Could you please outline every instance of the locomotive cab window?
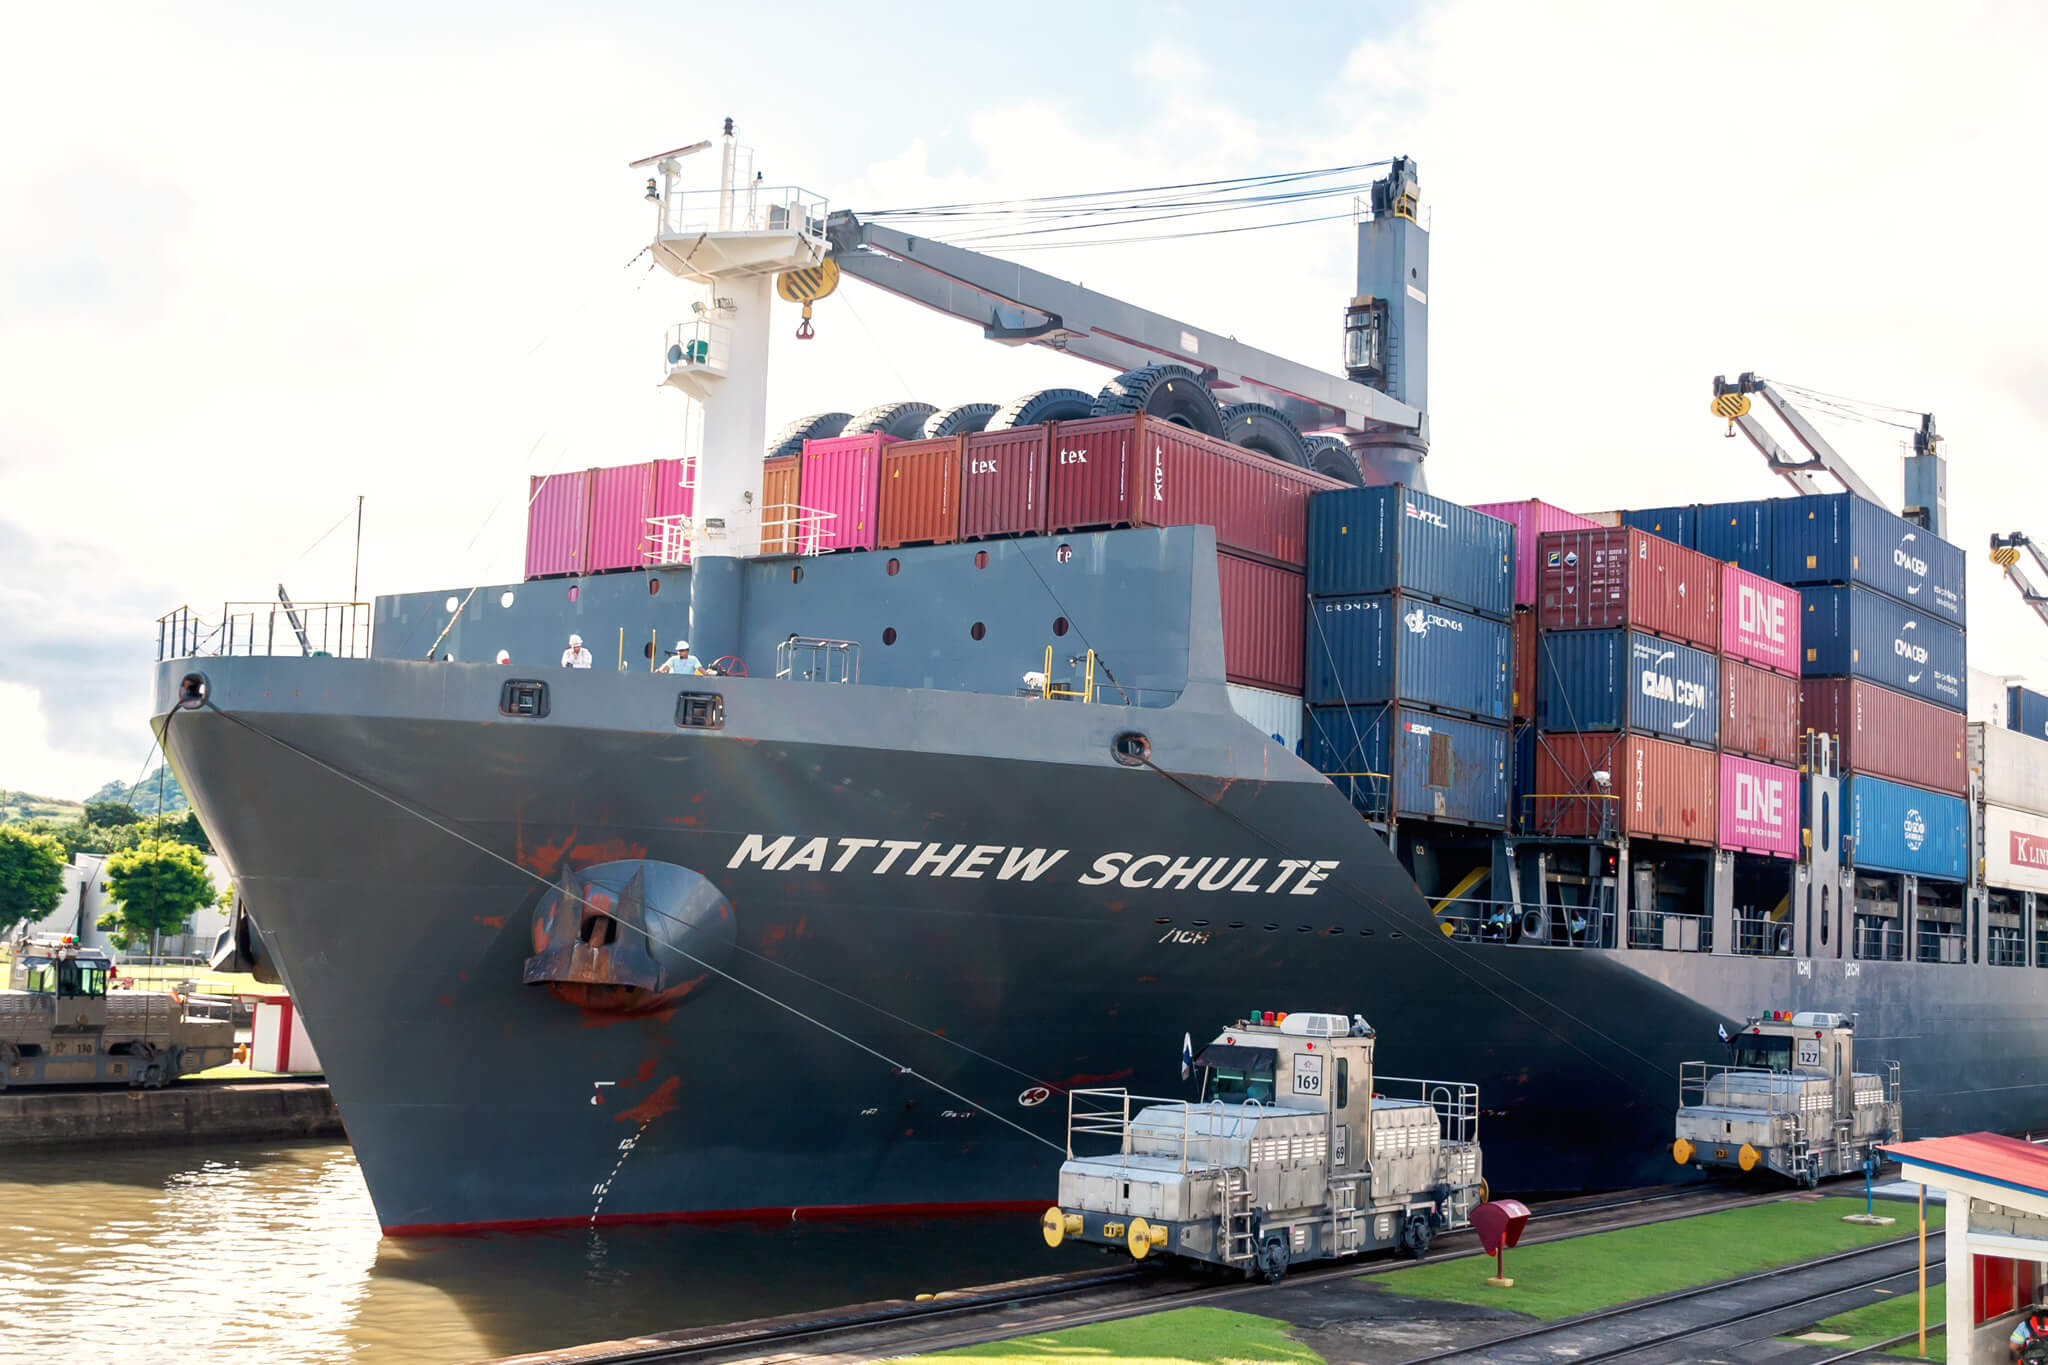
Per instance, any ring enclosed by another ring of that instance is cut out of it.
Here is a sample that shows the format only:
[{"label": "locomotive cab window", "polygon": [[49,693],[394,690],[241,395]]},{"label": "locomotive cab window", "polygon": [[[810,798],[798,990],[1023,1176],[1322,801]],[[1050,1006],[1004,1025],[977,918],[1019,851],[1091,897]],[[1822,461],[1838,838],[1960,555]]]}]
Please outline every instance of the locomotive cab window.
[{"label": "locomotive cab window", "polygon": [[1212,1044],[1195,1059],[1195,1065],[1206,1071],[1202,1097],[1234,1102],[1258,1101],[1267,1104],[1274,1100],[1277,1053],[1274,1049],[1225,1044]]},{"label": "locomotive cab window", "polygon": [[1770,1071],[1787,1075],[1792,1069],[1791,1041],[1789,1037],[1752,1034],[1741,1034],[1732,1043],[1732,1063],[1735,1067]]}]

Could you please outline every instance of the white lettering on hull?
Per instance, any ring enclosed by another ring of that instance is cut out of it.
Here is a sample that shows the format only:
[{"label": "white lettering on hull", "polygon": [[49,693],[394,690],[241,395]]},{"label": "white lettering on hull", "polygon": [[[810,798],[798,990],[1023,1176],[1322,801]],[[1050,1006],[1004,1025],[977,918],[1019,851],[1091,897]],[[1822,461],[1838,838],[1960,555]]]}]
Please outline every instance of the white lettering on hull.
[{"label": "white lettering on hull", "polygon": [[[750,868],[774,872],[859,873],[934,878],[980,879],[991,874],[998,881],[1039,882],[1060,865],[1071,850],[976,844],[822,836],[767,835],[745,834],[725,864],[728,869]],[[1074,881],[1079,885],[1182,892],[1315,895],[1341,861],[1335,860],[1240,858],[1114,851],[1099,855]]]}]

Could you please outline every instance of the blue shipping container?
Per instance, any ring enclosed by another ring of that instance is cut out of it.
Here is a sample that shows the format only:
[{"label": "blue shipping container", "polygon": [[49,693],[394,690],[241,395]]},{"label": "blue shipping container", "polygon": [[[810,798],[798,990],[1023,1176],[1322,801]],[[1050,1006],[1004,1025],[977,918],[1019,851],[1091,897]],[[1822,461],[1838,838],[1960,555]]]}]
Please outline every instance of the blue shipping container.
[{"label": "blue shipping container", "polygon": [[1693,548],[1694,509],[1688,505],[1625,511],[1620,514],[1623,524],[1646,532],[1687,548]]},{"label": "blue shipping container", "polygon": [[1337,596],[1404,591],[1506,621],[1513,609],[1514,528],[1510,523],[1399,485],[1324,491],[1311,496],[1308,519],[1308,584],[1311,595]]},{"label": "blue shipping container", "polygon": [[1314,598],[1308,602],[1306,696],[1311,704],[1349,704],[1397,700],[1503,722],[1509,718],[1512,701],[1512,631],[1509,625],[1418,598],[1394,594]]},{"label": "blue shipping container", "polygon": [[1859,870],[1914,874],[1949,881],[1967,881],[1968,861],[1967,805],[1964,799],[1859,774],[1842,780],[1843,833],[1850,842],[1845,849],[1846,858]]},{"label": "blue shipping container", "polygon": [[1774,508],[1785,499],[1760,499],[1747,501],[1696,505],[1693,509],[1693,540],[1691,548],[1760,576],[1771,578],[1774,525]]},{"label": "blue shipping container", "polygon": [[1961,550],[1875,504],[1846,493],[1779,500],[1773,514],[1773,578],[1782,583],[1798,586],[1853,583],[1868,587],[1957,627],[1966,625],[1965,558]]},{"label": "blue shipping container", "polygon": [[2048,739],[2048,696],[2020,686],[2008,686],[2006,716],[2008,728],[2041,739]]},{"label": "blue shipping container", "polygon": [[1557,732],[1631,730],[1707,747],[1717,745],[1720,704],[1719,658],[1709,652],[1634,631],[1544,631],[1538,639],[1538,723],[1543,730]]},{"label": "blue shipping container", "polygon": [[1537,738],[1534,723],[1521,723],[1514,726],[1512,740],[1512,767],[1510,779],[1511,802],[1510,811],[1511,828],[1518,833],[1527,833],[1532,826],[1534,783]]},{"label": "blue shipping container", "polygon": [[1349,795],[1359,809],[1375,819],[1397,816],[1496,829],[1506,828],[1509,802],[1509,727],[1394,706],[1311,707],[1305,739],[1305,758]]},{"label": "blue shipping container", "polygon": [[1802,675],[1858,677],[1953,710],[1966,711],[1967,683],[1964,633],[1959,629],[1863,587],[1811,587],[1802,589]]}]

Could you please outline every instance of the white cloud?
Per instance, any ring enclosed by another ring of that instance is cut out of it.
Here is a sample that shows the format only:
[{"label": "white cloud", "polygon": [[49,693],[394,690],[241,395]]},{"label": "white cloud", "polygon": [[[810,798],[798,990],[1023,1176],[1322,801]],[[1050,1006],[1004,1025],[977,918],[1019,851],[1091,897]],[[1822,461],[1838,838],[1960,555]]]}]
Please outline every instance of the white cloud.
[{"label": "white cloud", "polygon": [[103,746],[104,735],[81,735],[77,744],[59,743],[53,736],[40,691],[28,684],[0,681],[0,713],[8,718],[0,730],[0,787],[65,799],[82,800],[118,773],[123,782],[136,781],[139,751],[132,753]]}]

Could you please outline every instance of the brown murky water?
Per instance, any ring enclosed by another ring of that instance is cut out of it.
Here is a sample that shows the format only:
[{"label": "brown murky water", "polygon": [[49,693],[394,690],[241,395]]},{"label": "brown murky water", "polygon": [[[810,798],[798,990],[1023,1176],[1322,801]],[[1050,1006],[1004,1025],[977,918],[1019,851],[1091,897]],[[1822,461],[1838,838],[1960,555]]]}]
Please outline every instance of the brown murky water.
[{"label": "brown murky water", "polygon": [[882,1223],[653,1227],[573,1232],[384,1240],[350,1150],[344,1145],[291,1142],[0,1157],[0,1361],[179,1362],[226,1360],[442,1365],[644,1332],[896,1296],[1080,1267],[1084,1263],[1044,1248],[1031,1216]]}]

